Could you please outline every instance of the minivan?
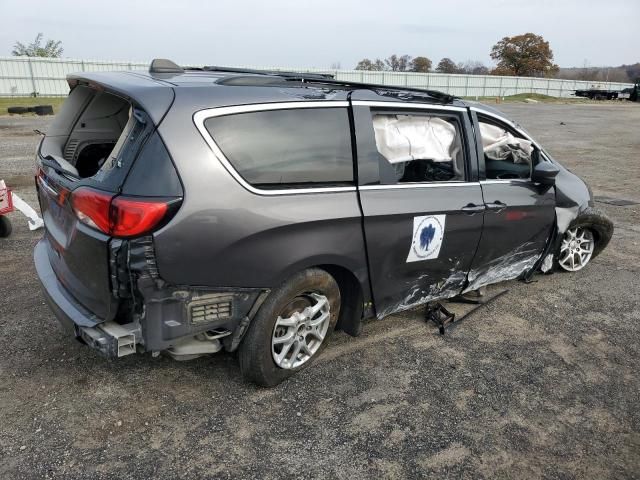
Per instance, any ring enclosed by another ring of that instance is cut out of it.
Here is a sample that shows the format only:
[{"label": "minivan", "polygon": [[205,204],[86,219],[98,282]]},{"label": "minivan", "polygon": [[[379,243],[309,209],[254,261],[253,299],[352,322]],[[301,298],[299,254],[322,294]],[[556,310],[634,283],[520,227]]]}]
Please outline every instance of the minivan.
[{"label": "minivan", "polygon": [[358,336],[365,320],[449,299],[493,283],[530,276],[537,270],[579,271],[606,247],[614,227],[594,206],[592,193],[584,182],[561,165],[521,127],[494,109],[435,91],[336,80],[329,75],[258,71],[215,67],[186,69],[166,60],[155,60],[148,72],[96,72],[67,76],[71,92],[38,147],[36,184],[46,232],[34,251],[35,265],[48,302],[58,319],[76,338],[106,356],[115,358],[143,352],[185,360],[223,350],[237,351],[241,370],[246,379],[270,387],[309,365],[320,353],[334,329]]}]

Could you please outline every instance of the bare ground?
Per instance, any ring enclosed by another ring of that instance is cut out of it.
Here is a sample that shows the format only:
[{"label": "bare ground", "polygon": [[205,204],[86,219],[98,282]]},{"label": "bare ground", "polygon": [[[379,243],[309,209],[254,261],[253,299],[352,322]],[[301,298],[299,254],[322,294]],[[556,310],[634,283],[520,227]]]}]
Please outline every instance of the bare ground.
[{"label": "bare ground", "polygon": [[[415,311],[367,324],[361,337],[355,339],[338,332],[316,365],[275,389],[261,389],[242,382],[235,356],[222,354],[185,363],[139,355],[107,362],[62,332],[42,299],[31,259],[32,248],[42,233],[27,230],[26,221],[13,213],[14,234],[0,243],[0,478],[381,478],[421,477],[444,478],[640,478],[640,381],[638,374],[640,355],[640,205],[621,207],[600,204],[616,223],[616,232],[608,249],[581,273],[538,276],[536,284],[507,283],[510,292],[473,315],[443,337]],[[519,121],[556,156],[590,183],[595,194],[639,200],[640,105],[606,103],[601,105],[504,105],[500,106]],[[5,117],[0,118],[0,177],[10,180],[20,195],[35,206],[31,161],[37,138],[32,128],[46,128],[46,119]]]}]

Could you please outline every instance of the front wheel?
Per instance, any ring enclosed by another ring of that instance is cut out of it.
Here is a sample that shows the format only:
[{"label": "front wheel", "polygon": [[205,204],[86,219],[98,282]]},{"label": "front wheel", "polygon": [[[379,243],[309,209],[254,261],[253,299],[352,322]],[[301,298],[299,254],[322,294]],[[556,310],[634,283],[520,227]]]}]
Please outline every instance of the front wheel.
[{"label": "front wheel", "polygon": [[575,227],[567,230],[561,243],[558,259],[558,263],[561,268],[567,271],[573,272],[578,271],[585,267],[591,259],[593,255],[595,243],[593,232],[589,229],[585,227]]},{"label": "front wheel", "polygon": [[341,303],[340,290],[334,278],[323,270],[313,268],[303,271],[288,280],[271,292],[257,313],[239,349],[240,368],[245,378],[263,386],[275,386],[311,363],[326,346],[328,338],[335,327],[339,315]]}]

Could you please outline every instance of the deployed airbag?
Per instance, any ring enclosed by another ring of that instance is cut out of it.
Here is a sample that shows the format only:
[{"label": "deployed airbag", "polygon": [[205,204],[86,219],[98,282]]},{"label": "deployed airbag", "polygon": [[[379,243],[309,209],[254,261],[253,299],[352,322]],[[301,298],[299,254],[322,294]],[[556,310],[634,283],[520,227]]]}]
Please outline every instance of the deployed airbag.
[{"label": "deployed airbag", "polygon": [[490,160],[508,160],[514,163],[522,163],[531,164],[531,155],[533,151],[532,142],[524,139],[513,136],[511,133],[500,127],[487,123],[479,122],[484,153]]},{"label": "deployed airbag", "polygon": [[452,162],[452,151],[456,135],[456,127],[445,120],[436,117],[397,115],[374,115],[373,122],[377,150],[392,164],[416,160],[424,160],[428,159],[437,162]]}]

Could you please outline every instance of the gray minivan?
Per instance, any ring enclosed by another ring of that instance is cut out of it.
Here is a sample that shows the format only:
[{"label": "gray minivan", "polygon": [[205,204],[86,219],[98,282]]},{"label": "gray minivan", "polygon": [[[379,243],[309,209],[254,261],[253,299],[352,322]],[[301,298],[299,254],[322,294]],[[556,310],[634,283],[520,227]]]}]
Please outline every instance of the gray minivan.
[{"label": "gray minivan", "polygon": [[71,93],[38,148],[36,182],[46,233],[35,249],[34,260],[46,297],[56,316],[76,337],[109,358],[142,352],[165,353],[181,361],[224,350],[238,352],[241,370],[247,378],[262,385],[275,385],[310,363],[318,355],[334,328],[358,336],[364,319],[377,318],[550,268],[579,271],[607,245],[613,230],[610,220],[593,209],[593,197],[585,183],[558,163],[519,126],[495,110],[434,91],[339,81],[324,75],[239,70],[217,67],[183,69],[169,61],[155,60],[148,72],[86,73],[68,76]]}]

